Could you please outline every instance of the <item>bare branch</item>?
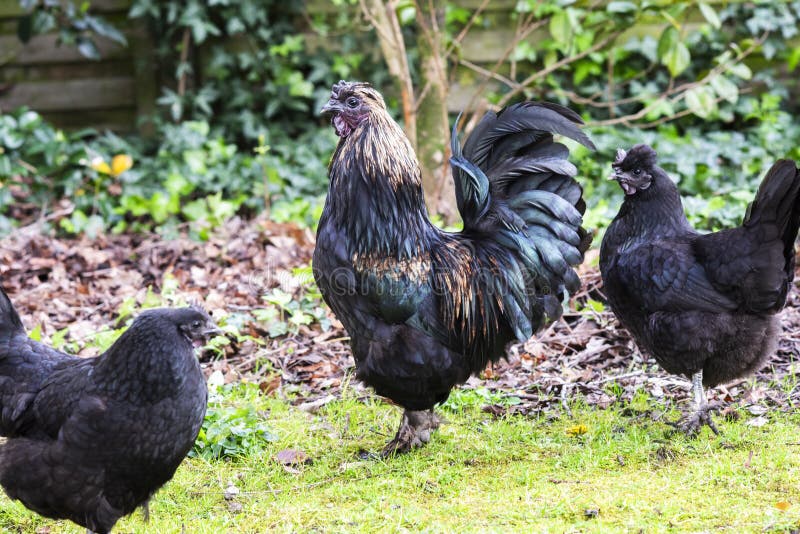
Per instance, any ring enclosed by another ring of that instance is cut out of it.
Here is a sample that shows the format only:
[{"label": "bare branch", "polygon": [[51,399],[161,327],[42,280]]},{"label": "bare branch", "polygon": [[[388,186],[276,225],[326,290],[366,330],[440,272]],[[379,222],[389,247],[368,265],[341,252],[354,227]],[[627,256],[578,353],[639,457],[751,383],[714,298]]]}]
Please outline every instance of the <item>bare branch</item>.
[{"label": "bare branch", "polygon": [[417,144],[414,90],[406,53],[406,49],[396,11],[397,0],[390,0],[385,3],[381,0],[359,0],[359,5],[364,16],[376,30],[384,59],[391,75],[396,79],[400,87],[405,132],[415,149]]},{"label": "bare branch", "polygon": [[498,107],[502,107],[524,90],[535,81],[544,77],[557,70],[601,49],[618,37],[623,31],[619,30],[612,33],[603,39],[597,42],[589,48],[575,55],[565,57],[542,70],[535,72],[523,81],[516,84],[511,91],[503,96],[498,103]]}]

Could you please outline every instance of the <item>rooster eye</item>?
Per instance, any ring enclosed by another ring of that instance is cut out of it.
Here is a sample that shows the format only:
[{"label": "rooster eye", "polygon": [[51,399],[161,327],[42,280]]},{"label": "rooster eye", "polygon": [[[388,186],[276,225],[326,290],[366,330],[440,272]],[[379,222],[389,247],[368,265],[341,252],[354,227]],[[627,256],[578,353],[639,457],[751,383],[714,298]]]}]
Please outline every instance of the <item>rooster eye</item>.
[{"label": "rooster eye", "polygon": [[198,320],[196,320],[191,323],[191,327],[194,328],[200,328],[201,326],[201,322]]},{"label": "rooster eye", "polygon": [[346,102],[347,106],[351,108],[355,108],[358,106],[359,102],[355,97],[349,97]]},{"label": "rooster eye", "polygon": [[637,176],[641,174],[641,169],[637,168],[633,170],[633,174],[637,175]]}]

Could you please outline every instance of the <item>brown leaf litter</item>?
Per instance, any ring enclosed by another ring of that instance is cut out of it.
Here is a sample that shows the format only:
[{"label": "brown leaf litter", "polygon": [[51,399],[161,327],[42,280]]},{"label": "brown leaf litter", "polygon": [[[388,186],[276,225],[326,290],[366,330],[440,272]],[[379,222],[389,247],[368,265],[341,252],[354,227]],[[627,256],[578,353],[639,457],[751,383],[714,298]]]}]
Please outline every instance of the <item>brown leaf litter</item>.
[{"label": "brown leaf litter", "polygon": [[[275,287],[299,297],[303,285],[291,270],[309,264],[314,244],[313,233],[291,224],[280,224],[262,218],[247,222],[235,218],[216,230],[206,243],[183,238],[168,240],[154,234],[107,235],[96,238],[59,239],[42,234],[36,226],[25,227],[0,241],[0,278],[29,330],[40,324],[45,341],[60,329],[68,328],[68,340],[78,342],[97,331],[113,327],[121,304],[128,298],[143,303],[149,290],[160,293],[167,279],[173,280],[175,293],[185,301],[199,303],[215,316],[242,313],[265,307],[263,296]],[[479,377],[472,377],[464,388],[487,388],[514,401],[484,408],[490,414],[538,415],[568,409],[568,399],[580,394],[588,405],[604,408],[619,400],[630,400],[639,389],[658,399],[687,399],[688,381],[661,371],[653,360],[642,355],[608,310],[594,311],[587,301],[604,301],[598,268],[583,265],[581,275],[584,286],[562,318],[524,344],[511,345],[507,359],[491,366]],[[300,326],[296,334],[269,339],[265,325],[250,317],[238,329],[260,341],[230,339],[219,355],[204,354],[203,361],[207,374],[218,370],[227,382],[243,379],[257,383],[264,394],[281,396],[312,412],[338,397],[345,387],[365,397],[371,394],[352,377],[354,365],[341,324],[331,316],[332,329],[323,332],[319,325]],[[777,355],[753,378],[714,389],[710,397],[747,406],[756,417],[764,417],[764,408],[786,409],[791,401],[800,403],[800,389],[785,378],[797,374],[800,337],[800,295],[795,287],[781,316],[783,331]],[[94,355],[97,349],[87,348],[80,355]]]}]

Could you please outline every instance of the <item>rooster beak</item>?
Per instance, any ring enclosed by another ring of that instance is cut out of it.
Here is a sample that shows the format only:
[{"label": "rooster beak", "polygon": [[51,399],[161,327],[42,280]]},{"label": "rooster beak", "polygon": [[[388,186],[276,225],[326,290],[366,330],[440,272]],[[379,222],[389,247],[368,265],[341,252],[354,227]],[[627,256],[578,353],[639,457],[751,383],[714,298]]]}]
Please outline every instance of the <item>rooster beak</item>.
[{"label": "rooster beak", "polygon": [[329,113],[336,113],[342,110],[338,102],[331,98],[322,108],[320,111],[321,115]]}]

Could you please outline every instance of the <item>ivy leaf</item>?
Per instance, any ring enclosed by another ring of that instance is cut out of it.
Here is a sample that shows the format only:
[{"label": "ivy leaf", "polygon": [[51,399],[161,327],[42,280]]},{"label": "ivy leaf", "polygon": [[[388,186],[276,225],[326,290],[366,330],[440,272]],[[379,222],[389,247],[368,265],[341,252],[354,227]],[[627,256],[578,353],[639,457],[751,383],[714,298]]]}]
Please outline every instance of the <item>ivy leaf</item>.
[{"label": "ivy leaf", "polygon": [[752,76],[752,72],[746,64],[742,63],[737,63],[728,67],[728,71],[732,74],[744,80],[749,80]]},{"label": "ivy leaf", "polygon": [[672,26],[668,26],[662,33],[659,39],[657,47],[658,58],[663,59],[669,50],[673,49],[680,40],[680,36],[676,28]]},{"label": "ivy leaf", "polygon": [[672,77],[676,77],[688,67],[691,60],[691,56],[687,47],[681,40],[678,30],[674,26],[669,26],[663,32],[659,40],[657,48],[657,52],[662,64],[666,66]]},{"label": "ivy leaf", "polygon": [[685,98],[687,106],[692,113],[701,118],[707,118],[714,114],[717,110],[717,104],[711,91],[708,87],[702,86],[687,90]]},{"label": "ivy leaf", "polygon": [[713,28],[718,29],[721,27],[721,21],[715,10],[705,2],[699,2],[698,6],[701,12],[706,20]]},{"label": "ivy leaf", "polygon": [[606,10],[610,13],[624,13],[633,12],[637,10],[637,6],[634,2],[628,1],[612,1],[608,3]]},{"label": "ivy leaf", "polygon": [[570,41],[572,34],[572,27],[566,9],[553,15],[550,20],[549,27],[549,31],[554,40],[558,43],[563,45],[568,43]]},{"label": "ivy leaf", "polygon": [[800,47],[796,47],[789,52],[789,56],[787,60],[787,67],[789,72],[793,72],[797,66],[800,61]]},{"label": "ivy leaf", "polygon": [[96,60],[100,60],[101,56],[94,42],[90,39],[80,36],[76,41],[79,52],[85,57],[89,59]]},{"label": "ivy leaf", "polygon": [[730,79],[719,74],[710,80],[710,84],[718,96],[731,103],[736,103],[739,95],[739,89]]},{"label": "ivy leaf", "polygon": [[690,53],[685,44],[681,42],[677,42],[674,47],[667,52],[662,59],[662,61],[669,71],[672,77],[676,77],[681,73],[689,66],[691,59]]}]

